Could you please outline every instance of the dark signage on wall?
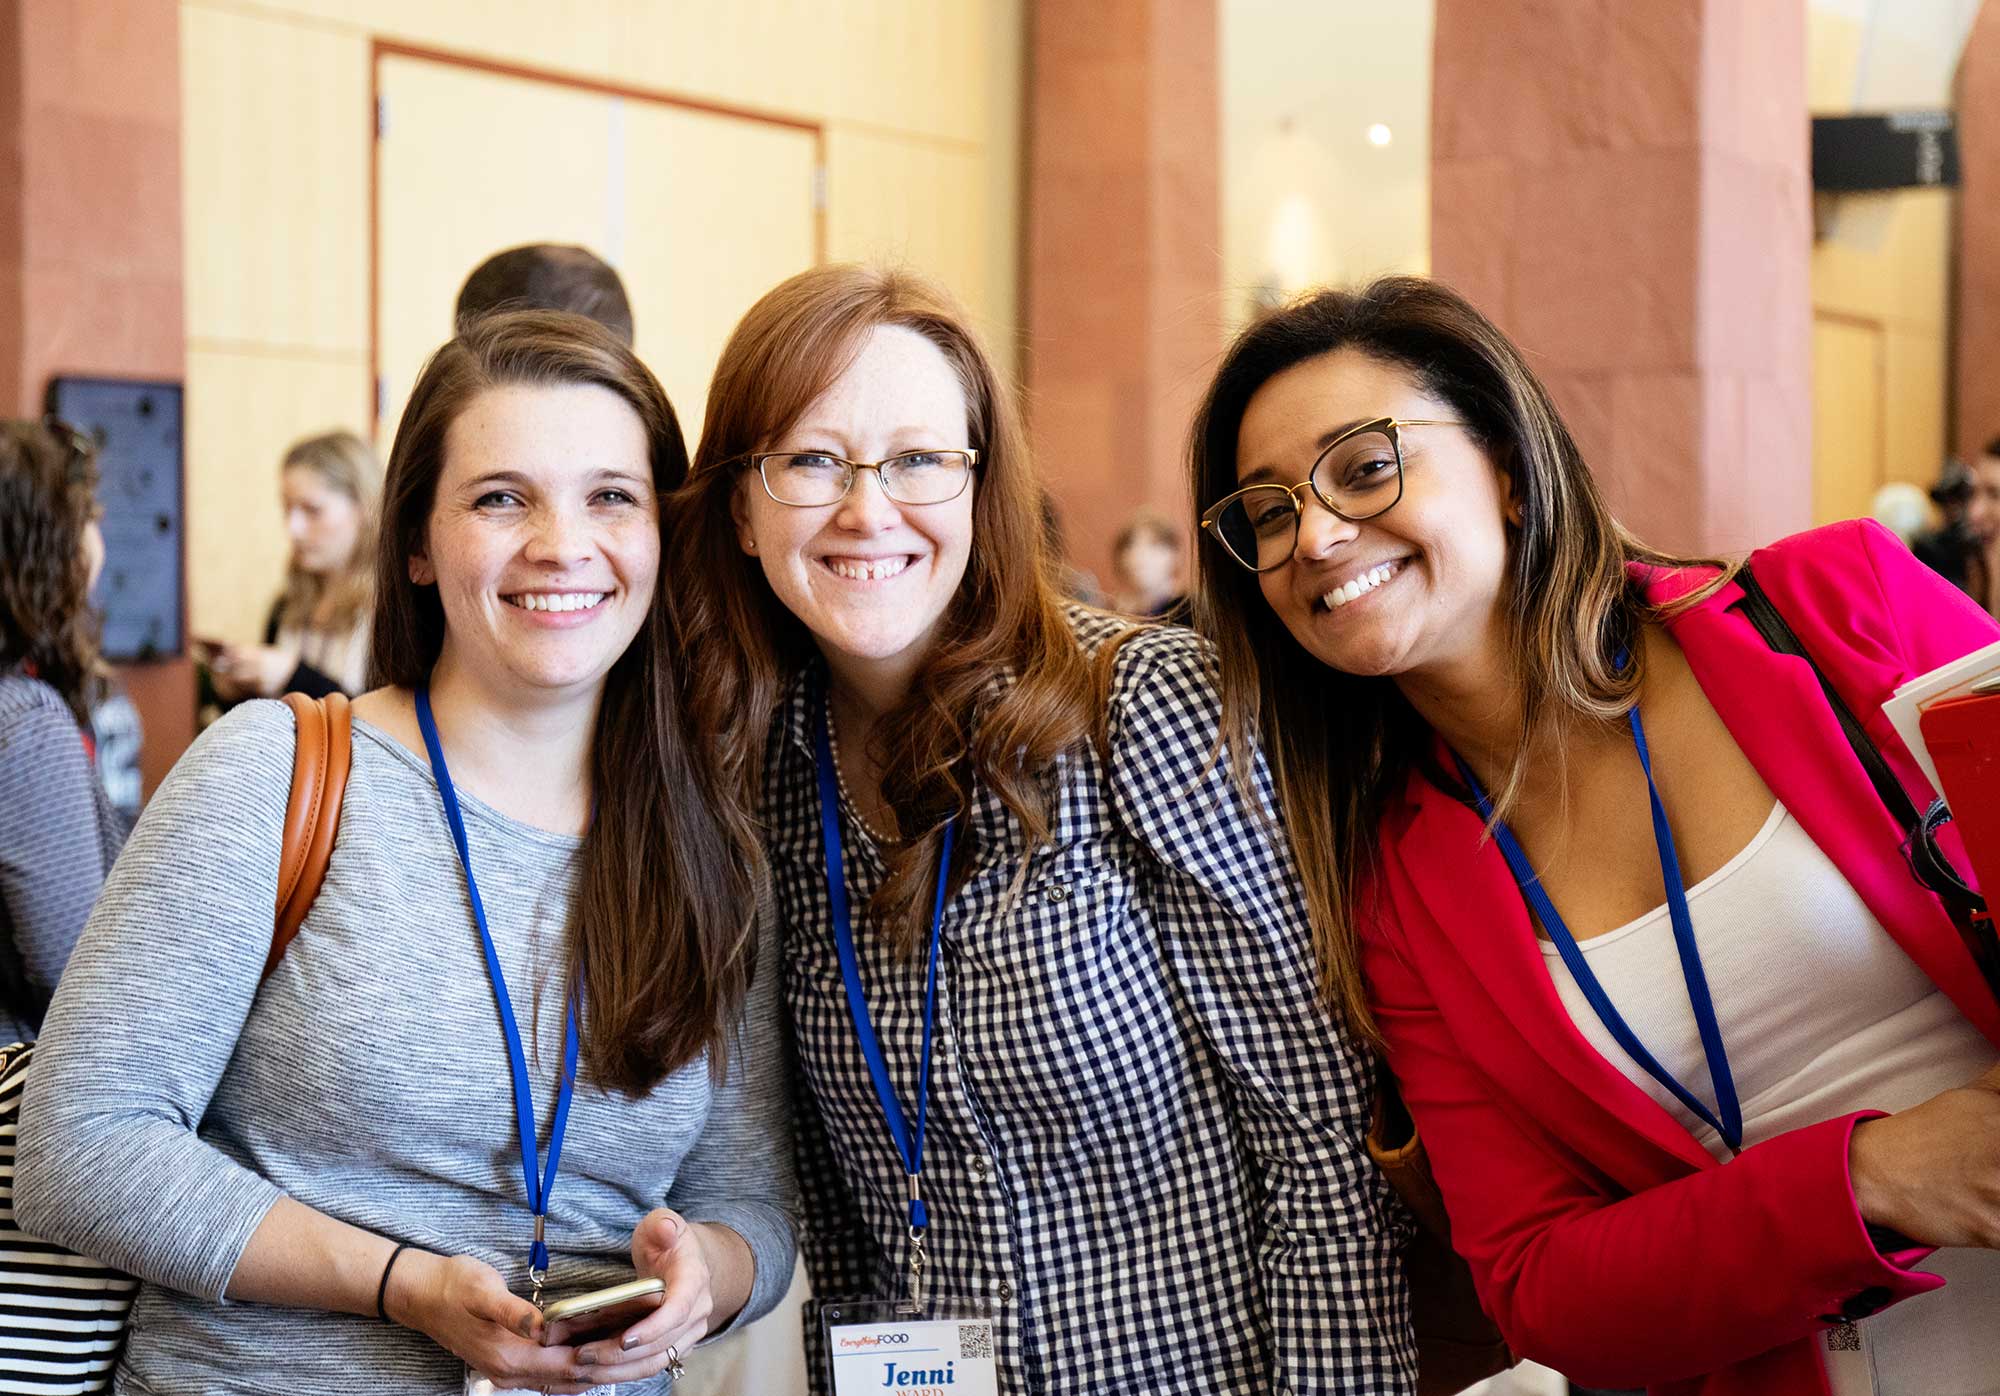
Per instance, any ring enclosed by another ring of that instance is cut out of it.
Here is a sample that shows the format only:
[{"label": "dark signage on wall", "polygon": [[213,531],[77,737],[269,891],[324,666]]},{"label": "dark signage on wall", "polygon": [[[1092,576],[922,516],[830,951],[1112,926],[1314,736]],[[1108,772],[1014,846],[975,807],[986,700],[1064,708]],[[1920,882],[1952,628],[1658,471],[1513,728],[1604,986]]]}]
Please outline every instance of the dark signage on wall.
[{"label": "dark signage on wall", "polygon": [[1879,115],[1814,116],[1811,123],[1813,189],[1825,192],[1858,192],[1932,186],[1956,186],[1960,177],[1954,114],[1948,110],[1888,113]]},{"label": "dark signage on wall", "polygon": [[119,662],[150,661],[182,652],[183,562],[182,387],[179,383],[59,376],[48,383],[47,410],[96,441],[106,563],[92,597],[103,618],[102,650],[106,658]]}]

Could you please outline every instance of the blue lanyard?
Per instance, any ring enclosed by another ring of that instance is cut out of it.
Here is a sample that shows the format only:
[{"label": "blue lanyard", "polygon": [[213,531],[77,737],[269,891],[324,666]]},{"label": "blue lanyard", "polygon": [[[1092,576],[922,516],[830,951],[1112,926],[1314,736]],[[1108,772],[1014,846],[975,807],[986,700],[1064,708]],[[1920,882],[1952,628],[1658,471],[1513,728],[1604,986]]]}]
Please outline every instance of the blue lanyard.
[{"label": "blue lanyard", "polygon": [[956,832],[956,819],[944,831],[930,933],[923,1021],[923,1042],[914,1129],[910,1125],[897,1095],[865,999],[854,942],[843,864],[844,845],[839,824],[837,775],[830,742],[831,714],[822,700],[816,734],[816,758],[822,840],[833,927],[850,1016],[887,1125],[909,1181],[909,1222],[915,1239],[928,1227],[928,1214],[920,1189],[934,1027],[938,960],[948,871]]},{"label": "blue lanyard", "polygon": [[564,1053],[546,1167],[538,1181],[539,1156],[533,1096],[521,1035],[473,872],[459,802],[449,774],[425,683],[415,689],[416,711],[445,814],[465,876],[468,895],[481,940],[509,1058],[525,1185],[535,1225],[530,1251],[530,1277],[538,1292],[546,1275],[550,1261],[544,1237],[546,1216],[556,1177],[574,1085],[578,1048],[577,1003],[573,993],[567,1007]]},{"label": "blue lanyard", "polygon": [[[1614,1006],[1552,902],[1521,847],[1505,824],[1494,825],[1494,836],[1521,891],[1556,946],[1574,981],[1619,1046],[1683,1105],[1718,1132],[1733,1153],[1742,1150],[1743,1115],[1696,941],[1674,840],[1650,766],[1650,756],[1637,706],[1629,713],[1629,723],[1650,794],[1652,817],[1671,923],[1690,1002],[1705,1052],[1720,1118],[1651,1055]],[[1454,753],[1459,773],[1475,797],[1479,811],[1489,823],[1493,820],[1492,803],[1465,762]]]}]

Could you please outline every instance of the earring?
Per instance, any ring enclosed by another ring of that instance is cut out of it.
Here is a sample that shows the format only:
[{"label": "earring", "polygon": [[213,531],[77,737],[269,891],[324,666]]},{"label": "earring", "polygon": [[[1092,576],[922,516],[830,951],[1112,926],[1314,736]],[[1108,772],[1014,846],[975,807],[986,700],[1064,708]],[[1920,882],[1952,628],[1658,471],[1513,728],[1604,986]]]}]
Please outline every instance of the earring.
[{"label": "earring", "polygon": [[745,545],[746,550],[755,553],[757,545],[753,538],[746,540]]}]

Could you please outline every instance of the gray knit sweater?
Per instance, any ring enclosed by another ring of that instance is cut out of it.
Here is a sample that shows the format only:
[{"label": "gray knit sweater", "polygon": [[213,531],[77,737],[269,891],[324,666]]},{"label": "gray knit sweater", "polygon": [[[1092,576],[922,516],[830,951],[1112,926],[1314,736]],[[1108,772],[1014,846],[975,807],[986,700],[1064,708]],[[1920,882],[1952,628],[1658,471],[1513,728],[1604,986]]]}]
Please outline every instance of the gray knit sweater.
[{"label": "gray knit sweater", "polygon": [[[288,709],[271,701],[239,707],[199,739],[155,796],[113,872],[49,1012],[22,1108],[16,1202],[21,1226],[134,1272],[144,1280],[115,1390],[152,1393],[460,1392],[463,1365],[423,1335],[374,1319],[221,1300],[245,1244],[279,1194],[395,1240],[488,1261],[523,1293],[530,1229],[505,1050],[465,886],[426,761],[359,719],[337,843],[321,894],[274,976],[258,986],[269,940],[294,736]],[[705,1062],[683,1068],[637,1102],[577,1083],[549,1223],[553,1296],[629,1279],[629,1235],[646,1210],[664,1204],[741,1232],[756,1258],[756,1286],[739,1324],[773,1306],[794,1265],[793,1194],[773,948],[765,947],[728,1082],[712,1090]],[[529,1053],[542,1139],[546,1139],[562,1045],[563,930],[581,842],[522,825],[461,794],[473,865]],[[665,1377],[620,1392],[663,1392]]]},{"label": "gray knit sweater", "polygon": [[21,1002],[0,1001],[0,1045],[31,1038],[126,833],[126,821],[113,806],[92,765],[78,722],[51,685],[17,672],[0,674],[0,936],[5,936],[19,982],[12,986]]}]

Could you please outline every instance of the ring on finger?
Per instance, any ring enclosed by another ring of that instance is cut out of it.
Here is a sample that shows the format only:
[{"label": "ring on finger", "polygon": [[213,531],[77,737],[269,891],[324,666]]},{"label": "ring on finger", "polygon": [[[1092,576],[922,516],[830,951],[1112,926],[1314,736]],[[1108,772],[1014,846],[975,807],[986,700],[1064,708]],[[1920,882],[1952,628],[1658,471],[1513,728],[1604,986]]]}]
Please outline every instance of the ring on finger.
[{"label": "ring on finger", "polygon": [[666,1350],[668,1365],[667,1369],[670,1376],[677,1381],[685,1376],[685,1369],[682,1363],[676,1346],[670,1344]]}]

